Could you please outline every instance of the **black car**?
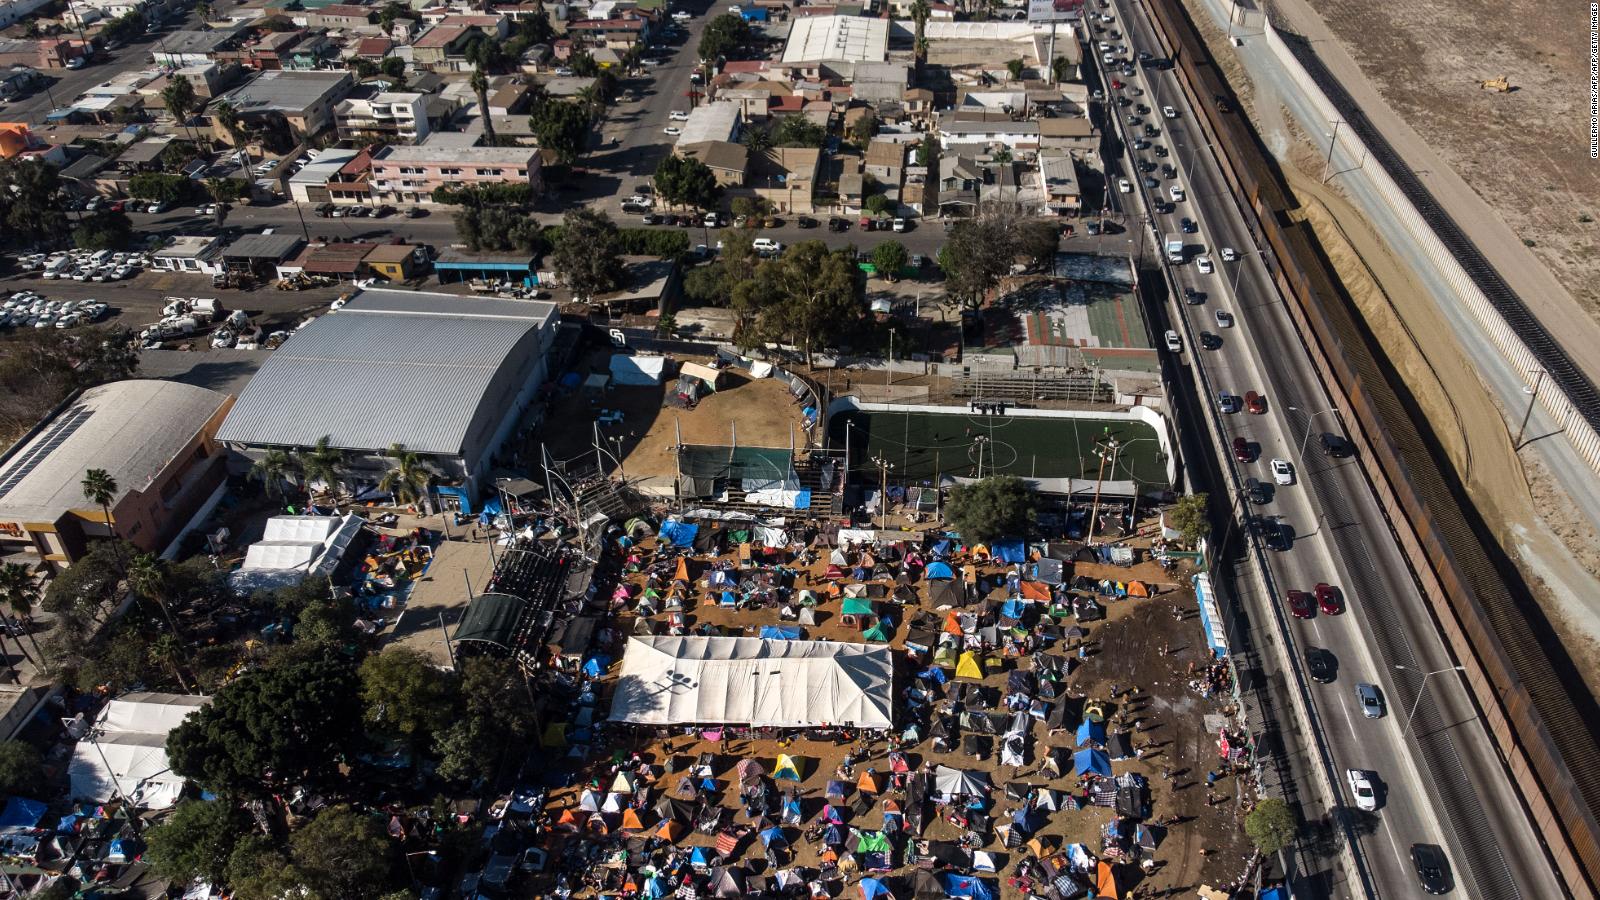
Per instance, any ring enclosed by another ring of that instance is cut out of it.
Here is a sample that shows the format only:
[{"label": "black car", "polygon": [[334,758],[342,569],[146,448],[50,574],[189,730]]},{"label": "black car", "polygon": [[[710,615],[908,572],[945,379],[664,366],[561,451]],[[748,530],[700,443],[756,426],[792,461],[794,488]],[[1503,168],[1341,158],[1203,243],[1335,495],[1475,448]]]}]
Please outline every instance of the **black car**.
[{"label": "black car", "polygon": [[1342,436],[1330,433],[1324,433],[1321,438],[1321,444],[1325,454],[1335,458],[1347,458],[1353,456],[1355,452],[1354,445]]},{"label": "black car", "polygon": [[802,229],[809,229],[816,228],[819,224],[816,219],[800,215],[797,219],[797,226]]},{"label": "black car", "polygon": [[1209,331],[1202,331],[1200,338],[1202,349],[1214,351],[1220,349],[1223,343],[1221,337]]},{"label": "black car", "polygon": [[1268,549],[1278,552],[1286,552],[1292,548],[1292,534],[1289,527],[1278,521],[1262,519],[1260,525],[1263,539]]},{"label": "black car", "polygon": [[1150,189],[1155,189],[1159,187],[1159,180],[1148,176],[1143,179],[1144,186]]},{"label": "black car", "polygon": [[1164,178],[1169,180],[1176,178],[1176,168],[1169,163],[1162,165],[1162,173]]},{"label": "black car", "polygon": [[1307,671],[1313,681],[1324,684],[1330,683],[1335,680],[1337,668],[1337,660],[1329,651],[1319,648],[1310,648],[1306,654]]},{"label": "black car", "polygon": [[1152,125],[1146,124],[1143,128],[1143,132],[1146,137],[1152,138],[1160,135],[1160,130]]},{"label": "black car", "polygon": [[1250,502],[1256,505],[1264,505],[1271,502],[1273,494],[1272,486],[1253,477],[1245,479],[1245,490]]},{"label": "black car", "polygon": [[832,232],[841,233],[847,231],[849,227],[849,221],[842,218],[836,217],[831,217],[828,222],[828,229]]},{"label": "black car", "polygon": [[1184,287],[1184,298],[1186,303],[1190,305],[1198,305],[1203,304],[1206,298],[1205,294],[1189,287]]},{"label": "black car", "polygon": [[1090,236],[1100,234],[1101,230],[1101,226],[1099,220],[1091,220],[1085,223],[1085,230]]},{"label": "black car", "polygon": [[1185,217],[1180,220],[1180,228],[1185,233],[1192,234],[1197,233],[1198,229],[1197,224],[1189,218]]},{"label": "black car", "polygon": [[1414,844],[1411,848],[1411,854],[1421,886],[1425,892],[1432,894],[1444,894],[1450,891],[1453,885],[1447,860],[1443,851],[1439,846],[1430,844]]},{"label": "black car", "polygon": [[1141,139],[1136,139],[1132,145],[1135,150],[1143,150],[1148,149],[1151,145],[1149,141]]},{"label": "black car", "polygon": [[1142,172],[1151,172],[1155,170],[1156,166],[1154,163],[1147,160],[1140,160],[1137,164],[1138,169]]},{"label": "black car", "polygon": [[1169,157],[1169,149],[1163,145],[1157,145],[1155,148],[1155,152],[1156,156],[1163,158]]}]

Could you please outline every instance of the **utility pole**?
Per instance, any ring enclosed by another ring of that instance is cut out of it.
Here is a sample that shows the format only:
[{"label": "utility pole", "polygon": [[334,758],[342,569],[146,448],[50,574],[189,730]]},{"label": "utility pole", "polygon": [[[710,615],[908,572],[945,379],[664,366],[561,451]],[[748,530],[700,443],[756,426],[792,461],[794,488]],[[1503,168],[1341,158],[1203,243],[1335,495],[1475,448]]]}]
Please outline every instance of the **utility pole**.
[{"label": "utility pole", "polygon": [[886,529],[887,507],[888,503],[887,492],[887,474],[895,466],[880,454],[872,458],[873,463],[879,467],[881,476],[880,487],[880,529]]},{"label": "utility pole", "polygon": [[1096,441],[1096,454],[1100,461],[1097,471],[1096,488],[1088,528],[1088,541],[1092,543],[1096,528],[1099,507],[1108,452],[1112,455],[1114,468],[1114,458],[1115,449],[1119,445],[1115,437],[1108,436]]},{"label": "utility pole", "polygon": [[1333,153],[1337,135],[1339,128],[1343,123],[1340,119],[1331,120],[1334,127],[1333,133],[1329,135],[1330,141],[1324,171],[1321,180],[1321,184],[1326,184],[1329,178]]},{"label": "utility pole", "polygon": [[1537,374],[1531,390],[1524,388],[1525,392],[1529,393],[1530,397],[1519,427],[1516,437],[1513,442],[1514,450],[1520,450],[1523,445],[1523,438],[1528,424],[1544,378],[1547,374],[1546,370],[1541,368],[1536,370]]}]

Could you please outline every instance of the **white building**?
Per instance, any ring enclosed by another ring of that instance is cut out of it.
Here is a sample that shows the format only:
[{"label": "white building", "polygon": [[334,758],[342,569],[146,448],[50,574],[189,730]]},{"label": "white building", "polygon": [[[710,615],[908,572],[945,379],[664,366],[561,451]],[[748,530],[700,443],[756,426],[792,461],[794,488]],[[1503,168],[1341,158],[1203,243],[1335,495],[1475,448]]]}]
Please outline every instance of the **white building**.
[{"label": "white building", "polygon": [[824,68],[844,79],[851,79],[856,65],[862,63],[881,63],[887,61],[889,20],[855,16],[833,15],[794,18],[782,58],[782,65],[801,71],[807,79],[820,77]]},{"label": "white building", "polygon": [[742,107],[738,102],[720,100],[700,105],[689,112],[689,118],[681,125],[681,132],[675,145],[680,148],[707,142],[736,142],[743,122]]},{"label": "white building", "polygon": [[203,274],[215,274],[221,267],[220,255],[221,241],[217,236],[177,236],[170,245],[156,251],[151,258],[151,266],[153,270]]},{"label": "white building", "polygon": [[349,97],[339,103],[335,109],[335,125],[340,139],[357,140],[377,139],[419,142],[429,134],[425,95],[417,92],[381,92],[369,97]]}]

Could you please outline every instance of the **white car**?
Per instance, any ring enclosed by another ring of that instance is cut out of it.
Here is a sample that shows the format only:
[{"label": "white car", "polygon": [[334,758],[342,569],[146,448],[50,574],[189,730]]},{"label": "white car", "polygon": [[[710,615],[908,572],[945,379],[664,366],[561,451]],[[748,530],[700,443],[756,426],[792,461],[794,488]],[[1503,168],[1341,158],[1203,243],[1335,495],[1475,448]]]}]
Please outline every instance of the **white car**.
[{"label": "white car", "polygon": [[1364,771],[1355,769],[1347,769],[1347,781],[1357,808],[1366,811],[1373,811],[1377,809],[1377,797],[1368,773]]},{"label": "white car", "polygon": [[669,119],[676,121],[687,121],[690,117],[688,112],[680,110],[672,110],[669,114]]},{"label": "white car", "polygon": [[1181,186],[1174,184],[1169,187],[1169,193],[1170,199],[1174,202],[1182,202],[1185,198],[1185,194],[1184,190]]},{"label": "white car", "polygon": [[1225,310],[1217,309],[1214,314],[1215,320],[1218,327],[1224,329],[1233,327],[1234,319],[1231,313]]},{"label": "white car", "polygon": [[682,129],[675,126],[668,126],[664,129],[664,133],[669,136],[680,136],[682,133]]},{"label": "white car", "polygon": [[1130,182],[1125,178],[1118,179],[1118,189],[1120,193],[1132,193],[1132,188]]},{"label": "white car", "polygon": [[755,251],[764,255],[781,253],[783,249],[783,245],[779,242],[770,238],[763,237],[757,238],[752,242],[752,246]]},{"label": "white car", "polygon": [[1214,266],[1212,260],[1207,256],[1202,256],[1196,259],[1198,270],[1203,274],[1210,274],[1214,272]]},{"label": "white car", "polygon": [[693,15],[685,11],[680,10],[672,13],[671,18],[680,22],[692,20]]},{"label": "white car", "polygon": [[1273,458],[1270,463],[1270,467],[1275,483],[1283,486],[1292,485],[1295,480],[1295,474],[1293,466],[1289,461],[1281,458]]},{"label": "white car", "polygon": [[1164,337],[1166,346],[1170,353],[1181,353],[1182,349],[1182,344],[1181,339],[1177,332],[1169,329],[1165,333]]},{"label": "white car", "polygon": [[1163,114],[1166,118],[1171,119],[1177,118],[1177,113],[1173,106],[1168,105],[1162,107]]},{"label": "white car", "polygon": [[1238,254],[1232,247],[1224,247],[1219,250],[1223,261],[1228,262],[1232,262],[1238,260]]}]

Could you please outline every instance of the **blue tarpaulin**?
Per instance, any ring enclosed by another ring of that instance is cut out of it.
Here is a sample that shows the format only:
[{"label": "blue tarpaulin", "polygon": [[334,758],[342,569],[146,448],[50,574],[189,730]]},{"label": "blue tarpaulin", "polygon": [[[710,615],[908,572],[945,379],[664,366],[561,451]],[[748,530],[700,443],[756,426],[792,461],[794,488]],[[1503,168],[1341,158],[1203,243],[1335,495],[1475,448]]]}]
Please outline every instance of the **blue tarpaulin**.
[{"label": "blue tarpaulin", "polygon": [[940,560],[935,560],[927,565],[925,572],[925,577],[929,579],[938,580],[953,580],[955,576],[953,571],[949,565],[945,562]]},{"label": "blue tarpaulin", "polygon": [[709,865],[711,858],[711,851],[709,848],[696,846],[691,852],[690,861],[692,865],[699,866],[705,866]]},{"label": "blue tarpaulin", "polygon": [[1082,747],[1090,743],[1104,745],[1106,736],[1104,724],[1084,719],[1077,730],[1076,746]]},{"label": "blue tarpaulin", "polygon": [[862,900],[879,900],[877,898],[892,897],[890,890],[884,883],[874,878],[863,878],[859,884]]},{"label": "blue tarpaulin", "polygon": [[693,524],[669,521],[665,521],[661,525],[658,536],[676,546],[691,546],[698,531],[698,526]]},{"label": "blue tarpaulin", "polygon": [[11,797],[0,814],[0,829],[15,828],[35,829],[47,810],[47,804],[41,802],[20,797]]},{"label": "blue tarpaulin", "polygon": [[1000,612],[1002,617],[1020,620],[1024,616],[1027,606],[1025,602],[1019,599],[1009,599],[1003,602]]},{"label": "blue tarpaulin", "polygon": [[1258,896],[1258,900],[1289,900],[1289,895],[1286,887],[1276,886],[1261,891]]},{"label": "blue tarpaulin", "polygon": [[583,673],[589,678],[600,678],[609,667],[612,661],[609,656],[602,654],[596,654],[585,661],[582,668]]},{"label": "blue tarpaulin", "polygon": [[768,625],[762,627],[759,634],[759,638],[775,640],[798,640],[802,634],[799,626],[787,625]]},{"label": "blue tarpaulin", "polygon": [[780,845],[787,846],[788,842],[784,836],[782,830],[775,826],[760,832],[760,838],[764,846],[770,846],[776,843]]},{"label": "blue tarpaulin", "polygon": [[447,485],[435,485],[434,490],[442,496],[453,496],[457,498],[459,505],[459,510],[462,515],[474,515],[474,510],[470,494],[466,487]]},{"label": "blue tarpaulin", "polygon": [[1092,773],[1107,777],[1111,776],[1111,769],[1108,758],[1105,753],[1097,749],[1085,749],[1077,752],[1074,756],[1075,769],[1076,775],[1081,776],[1087,773]]},{"label": "blue tarpaulin", "polygon": [[938,685],[946,684],[948,679],[943,669],[937,666],[931,666],[918,674],[918,677],[926,679]]},{"label": "blue tarpaulin", "polygon": [[976,877],[960,875],[952,872],[944,872],[940,877],[947,895],[956,898],[970,898],[970,900],[992,900],[993,895],[989,887]]},{"label": "blue tarpaulin", "polygon": [[934,546],[932,551],[935,556],[947,556],[952,552],[953,546],[953,542],[948,539],[940,539]]},{"label": "blue tarpaulin", "polygon": [[1024,542],[1020,540],[1004,540],[991,543],[991,550],[994,560],[1010,564],[1019,564],[1026,561],[1026,551]]}]

